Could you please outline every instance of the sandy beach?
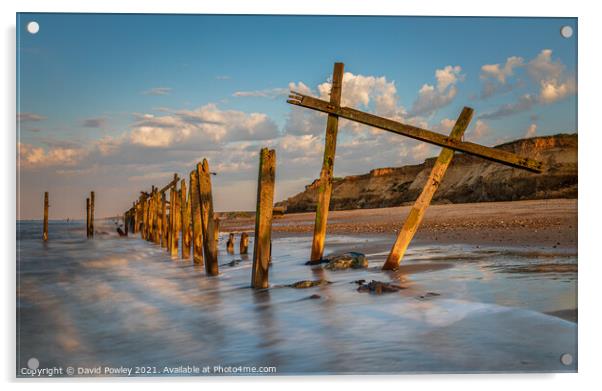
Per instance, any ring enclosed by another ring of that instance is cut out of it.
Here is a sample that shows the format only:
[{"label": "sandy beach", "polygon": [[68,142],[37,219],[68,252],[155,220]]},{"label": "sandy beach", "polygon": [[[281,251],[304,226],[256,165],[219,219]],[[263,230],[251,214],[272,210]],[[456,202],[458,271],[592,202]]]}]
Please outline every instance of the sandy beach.
[{"label": "sandy beach", "polygon": [[[429,207],[425,217],[414,239],[414,243],[455,243],[462,244],[512,246],[572,250],[577,251],[577,199],[553,199],[523,201],[433,205]],[[402,225],[412,205],[391,208],[365,209],[329,212],[328,234],[376,234],[380,237],[389,235],[394,238]],[[274,235],[280,235],[313,233],[314,213],[298,213],[276,216],[273,225]],[[221,231],[254,230],[254,217],[224,218],[221,223]]]}]

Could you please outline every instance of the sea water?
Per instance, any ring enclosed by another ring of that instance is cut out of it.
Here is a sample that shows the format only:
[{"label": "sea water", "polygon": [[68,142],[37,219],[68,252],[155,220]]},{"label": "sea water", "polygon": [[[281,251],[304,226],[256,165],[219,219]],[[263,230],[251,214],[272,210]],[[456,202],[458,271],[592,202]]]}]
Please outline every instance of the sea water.
[{"label": "sea water", "polygon": [[[202,266],[170,256],[165,250],[134,235],[118,237],[113,220],[97,220],[95,238],[86,240],[83,221],[50,221],[48,242],[41,241],[41,221],[24,221],[17,223],[17,376],[30,377],[44,369],[56,376],[133,376],[430,373],[519,372],[574,372],[577,367],[577,323],[547,314],[576,307],[577,273],[550,269],[538,273],[525,271],[524,265],[576,265],[576,254],[562,251],[548,252],[460,245],[411,245],[403,265],[421,267],[410,273],[387,273],[379,271],[390,245],[384,237],[329,235],[325,252],[367,249],[368,269],[333,271],[304,265],[310,252],[311,237],[306,235],[274,237],[269,290],[254,291],[250,288],[253,239],[251,234],[248,256],[226,254],[227,233],[221,233],[219,245],[220,275],[207,277]],[[357,291],[357,279],[386,281],[406,288],[398,292],[378,295]],[[285,286],[295,281],[325,279],[331,283],[302,290]],[[567,365],[560,360],[568,354],[574,359]],[[32,370],[32,358],[39,366]]]}]

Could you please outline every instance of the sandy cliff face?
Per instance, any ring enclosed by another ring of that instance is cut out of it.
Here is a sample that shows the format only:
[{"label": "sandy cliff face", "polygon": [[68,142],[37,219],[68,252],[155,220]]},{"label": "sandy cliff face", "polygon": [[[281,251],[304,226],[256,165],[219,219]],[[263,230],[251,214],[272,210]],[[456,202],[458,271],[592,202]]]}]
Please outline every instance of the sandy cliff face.
[{"label": "sandy cliff face", "polygon": [[[456,203],[554,198],[577,198],[577,134],[557,134],[559,135],[517,140],[494,147],[541,160],[545,163],[545,171],[540,174],[531,173],[463,154],[456,154],[434,198],[434,203]],[[331,203],[331,210],[388,207],[412,203],[420,193],[436,158],[429,158],[423,164],[399,167],[378,168],[367,174],[350,176],[334,181]],[[317,181],[313,181],[303,192],[277,204],[287,206],[287,212],[315,211],[317,191]]]}]

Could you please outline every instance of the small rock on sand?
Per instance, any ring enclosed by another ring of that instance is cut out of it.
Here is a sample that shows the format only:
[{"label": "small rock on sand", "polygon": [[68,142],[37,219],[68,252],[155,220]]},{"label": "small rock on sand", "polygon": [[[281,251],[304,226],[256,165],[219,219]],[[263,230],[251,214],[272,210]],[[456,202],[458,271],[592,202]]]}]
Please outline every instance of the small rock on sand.
[{"label": "small rock on sand", "polygon": [[305,264],[312,265],[326,263],[324,268],[330,270],[342,270],[351,268],[355,269],[364,268],[368,268],[368,262],[365,256],[365,254],[357,252],[348,252],[340,254],[333,254],[326,257],[319,261],[310,261]]},{"label": "small rock on sand", "polygon": [[304,280],[296,282],[286,286],[298,289],[303,289],[317,286],[322,285],[330,284],[332,282],[322,279],[318,280]]},{"label": "small rock on sand", "polygon": [[355,282],[360,286],[356,289],[360,292],[365,292],[378,294],[396,292],[407,288],[400,286],[384,282],[372,280],[371,282],[366,284],[364,280],[359,280]]}]

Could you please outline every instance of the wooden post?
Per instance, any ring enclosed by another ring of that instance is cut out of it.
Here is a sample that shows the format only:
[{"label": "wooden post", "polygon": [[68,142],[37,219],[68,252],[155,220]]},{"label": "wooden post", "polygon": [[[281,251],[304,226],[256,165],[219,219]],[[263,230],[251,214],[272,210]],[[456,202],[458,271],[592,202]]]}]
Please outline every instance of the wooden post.
[{"label": "wooden post", "polygon": [[207,274],[213,276],[218,275],[219,271],[217,255],[217,244],[216,240],[218,231],[214,215],[210,172],[207,160],[205,159],[197,165],[197,170],[199,181],[199,193],[203,238],[205,269]]},{"label": "wooden post", "polygon": [[49,193],[45,191],[44,196],[44,200],[43,231],[43,241],[47,241],[48,239],[48,220],[49,216],[48,212],[49,206]]},{"label": "wooden post", "polygon": [[88,239],[90,236],[90,197],[86,198],[86,235]]},{"label": "wooden post", "polygon": [[154,218],[155,220],[155,227],[156,225],[154,240],[155,244],[161,245],[162,231],[162,210],[161,193],[157,191],[154,198],[155,208]]},{"label": "wooden post", "polygon": [[134,201],[133,204],[133,210],[132,214],[133,214],[132,218],[133,222],[132,232],[133,234],[137,233],[138,227],[137,228],[138,218],[138,202]]},{"label": "wooden post", "polygon": [[230,254],[234,254],[234,243],[235,239],[234,237],[234,233],[230,233],[229,236],[227,243],[227,252]]},{"label": "wooden post", "polygon": [[177,229],[177,216],[178,212],[177,205],[177,191],[175,187],[173,187],[170,192],[170,232],[169,249],[171,257],[176,257],[178,254],[178,235],[179,233]]},{"label": "wooden post", "polygon": [[191,208],[192,230],[193,258],[195,264],[203,265],[203,235],[201,214],[199,194],[198,173],[195,169],[190,174],[190,194],[189,196]]},{"label": "wooden post", "polygon": [[153,185],[150,196],[148,201],[149,205],[148,213],[149,217],[148,216],[149,228],[147,234],[147,241],[153,242],[154,240],[155,224],[155,202],[154,204],[155,196],[155,190]]},{"label": "wooden post", "polygon": [[216,251],[217,251],[219,240],[220,224],[220,220],[218,216],[214,214],[214,238],[216,245]]},{"label": "wooden post", "polygon": [[190,254],[191,237],[190,230],[190,199],[188,196],[185,179],[181,179],[181,211],[182,253],[182,259],[190,259]]},{"label": "wooden post", "polygon": [[249,238],[247,233],[245,232],[244,231],[241,235],[240,242],[239,251],[241,255],[248,254],[248,248]]},{"label": "wooden post", "polygon": [[[320,175],[318,193],[312,248],[310,260],[315,261],[321,260],[323,255],[327,221],[331,196],[334,164],[338,127],[338,116],[329,114],[327,122],[323,163]],[[344,65],[343,63],[335,63],[333,72],[333,76],[330,97],[330,103],[336,106],[340,106]]]},{"label": "wooden post", "polygon": [[415,139],[479,157],[513,167],[523,169],[531,172],[540,173],[545,169],[542,162],[496,148],[492,148],[469,142],[452,139],[448,136],[410,125],[405,124],[347,107],[341,107],[320,99],[293,92],[291,92],[290,99],[286,102],[299,106],[308,108],[373,127]]},{"label": "wooden post", "polygon": [[90,237],[94,237],[94,219],[95,199],[95,192],[91,190],[90,205]]},{"label": "wooden post", "polygon": [[[443,147],[433,167],[422,192],[412,208],[383,267],[383,270],[394,270],[398,268],[408,246],[416,232],[431,201],[453,157],[454,151]],[[449,137],[454,140],[461,140],[463,134],[470,122],[473,114],[473,109],[465,107],[462,111],[456,122]]]},{"label": "wooden post", "polygon": [[167,234],[168,234],[167,214],[166,197],[165,192],[161,192],[161,222],[162,220],[161,227],[162,227],[161,234],[161,247],[166,248],[167,248],[168,238]]},{"label": "wooden post", "polygon": [[124,215],[124,230],[125,236],[127,236],[129,232],[130,218],[130,211],[127,211]]},{"label": "wooden post", "polygon": [[256,289],[263,289],[268,288],[268,272],[270,260],[270,254],[274,190],[276,163],[276,157],[275,150],[270,150],[263,148],[260,155],[257,196],[254,249],[253,256],[252,279],[252,287]]}]

